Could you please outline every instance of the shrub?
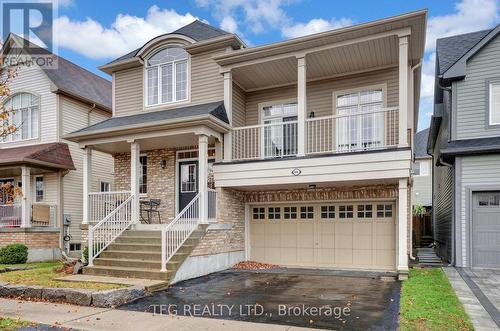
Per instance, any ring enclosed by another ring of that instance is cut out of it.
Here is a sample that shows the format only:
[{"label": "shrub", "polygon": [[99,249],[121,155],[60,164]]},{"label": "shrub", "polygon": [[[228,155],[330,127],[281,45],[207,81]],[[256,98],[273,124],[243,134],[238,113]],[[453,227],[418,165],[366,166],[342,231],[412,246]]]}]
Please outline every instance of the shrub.
[{"label": "shrub", "polygon": [[[84,262],[87,263],[88,263],[89,259],[89,251],[88,246],[85,246],[82,252],[82,257]],[[96,251],[100,250],[101,247],[103,247],[104,243],[94,243],[94,251]]]},{"label": "shrub", "polygon": [[27,262],[28,254],[28,249],[26,245],[20,244],[11,244],[0,249],[0,264],[22,264]]}]

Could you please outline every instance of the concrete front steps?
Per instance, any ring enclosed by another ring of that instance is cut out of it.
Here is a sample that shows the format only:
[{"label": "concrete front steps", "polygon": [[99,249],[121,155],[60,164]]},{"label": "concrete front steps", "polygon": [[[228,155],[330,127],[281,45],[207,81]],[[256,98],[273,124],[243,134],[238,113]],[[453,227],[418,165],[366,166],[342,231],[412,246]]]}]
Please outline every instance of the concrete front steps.
[{"label": "concrete front steps", "polygon": [[201,225],[192,234],[167,264],[167,272],[161,272],[161,232],[157,230],[148,231],[146,230],[127,230],[102,252],[94,261],[94,266],[84,268],[83,273],[87,275],[106,276],[125,278],[135,278],[170,281],[182,264],[205,234],[206,226]]}]

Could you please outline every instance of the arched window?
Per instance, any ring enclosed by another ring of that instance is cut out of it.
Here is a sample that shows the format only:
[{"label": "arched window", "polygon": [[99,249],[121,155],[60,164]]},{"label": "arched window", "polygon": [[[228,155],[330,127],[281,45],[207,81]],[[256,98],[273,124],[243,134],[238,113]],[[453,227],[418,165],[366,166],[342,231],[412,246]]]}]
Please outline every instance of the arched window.
[{"label": "arched window", "polygon": [[4,125],[14,125],[17,129],[15,132],[3,138],[3,141],[16,141],[28,139],[37,138],[39,133],[39,100],[37,96],[29,93],[18,93],[9,98],[5,103],[5,107],[7,110],[11,110],[10,116],[8,118],[8,123],[4,123]]},{"label": "arched window", "polygon": [[146,64],[147,80],[147,106],[187,100],[188,96],[187,85],[188,87],[188,55],[186,51],[179,47],[170,47],[160,50],[149,57]]}]

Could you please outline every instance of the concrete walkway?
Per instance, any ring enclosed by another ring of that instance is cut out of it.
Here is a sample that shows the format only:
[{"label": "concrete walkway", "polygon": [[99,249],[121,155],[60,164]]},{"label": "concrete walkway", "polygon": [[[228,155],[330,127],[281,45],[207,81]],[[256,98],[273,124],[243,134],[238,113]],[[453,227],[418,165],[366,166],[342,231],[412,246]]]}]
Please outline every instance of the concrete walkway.
[{"label": "concrete walkway", "polygon": [[498,327],[487,311],[456,269],[452,267],[444,267],[443,269],[460,301],[464,307],[465,310],[472,322],[476,331],[494,331],[498,330]]},{"label": "concrete walkway", "polygon": [[156,315],[148,313],[99,308],[74,306],[63,304],[46,303],[4,299],[0,299],[0,316],[4,317],[17,318],[23,320],[61,327],[85,330],[101,330],[105,331],[114,330],[126,331],[146,330],[150,331],[161,330],[191,331],[196,330],[240,330],[293,331],[306,330],[310,329],[270,324],[223,320],[209,318]]}]

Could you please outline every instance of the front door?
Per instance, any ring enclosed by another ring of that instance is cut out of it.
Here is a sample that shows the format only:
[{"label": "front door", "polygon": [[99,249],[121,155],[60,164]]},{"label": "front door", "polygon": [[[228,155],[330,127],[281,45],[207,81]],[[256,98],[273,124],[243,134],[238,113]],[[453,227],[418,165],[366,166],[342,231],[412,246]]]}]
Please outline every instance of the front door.
[{"label": "front door", "polygon": [[196,195],[198,192],[198,163],[197,159],[192,161],[187,161],[179,162],[179,212],[183,210]]}]

